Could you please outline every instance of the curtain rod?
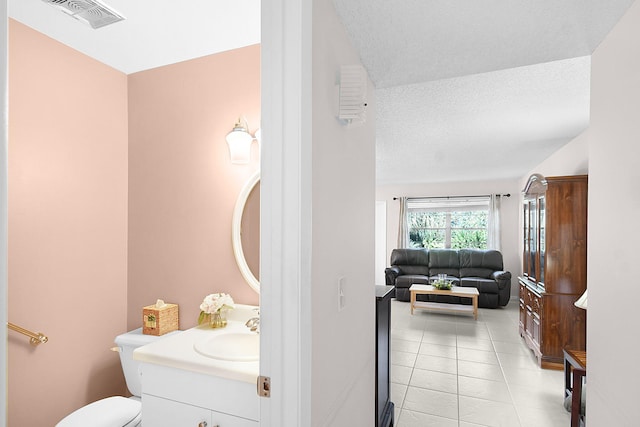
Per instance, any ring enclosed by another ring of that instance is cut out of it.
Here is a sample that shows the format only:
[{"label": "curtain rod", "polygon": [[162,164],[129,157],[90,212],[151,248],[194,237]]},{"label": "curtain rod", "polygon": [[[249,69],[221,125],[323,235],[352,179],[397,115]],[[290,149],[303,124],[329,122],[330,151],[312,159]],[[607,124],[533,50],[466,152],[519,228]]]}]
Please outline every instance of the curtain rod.
[{"label": "curtain rod", "polygon": [[[469,195],[465,196],[437,196],[431,197],[427,196],[419,197],[408,197],[406,198],[417,199],[442,199],[463,198],[468,198],[485,197],[489,197],[492,195]],[[510,192],[506,194],[496,194],[496,196],[501,197],[511,197],[511,196]],[[393,197],[393,200],[397,200],[400,198],[398,197]]]}]

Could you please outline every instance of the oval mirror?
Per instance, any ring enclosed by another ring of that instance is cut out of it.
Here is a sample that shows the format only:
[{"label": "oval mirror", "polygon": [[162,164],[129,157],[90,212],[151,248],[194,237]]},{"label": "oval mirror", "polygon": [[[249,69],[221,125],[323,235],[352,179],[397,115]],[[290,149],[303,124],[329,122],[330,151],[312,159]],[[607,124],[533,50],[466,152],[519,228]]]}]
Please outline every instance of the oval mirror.
[{"label": "oval mirror", "polygon": [[260,188],[259,183],[260,177],[260,173],[258,170],[248,181],[242,189],[238,197],[234,210],[232,222],[232,242],[234,254],[237,264],[242,275],[251,288],[255,291],[259,293],[260,288],[259,279],[259,263],[260,231],[259,227],[260,219]]}]

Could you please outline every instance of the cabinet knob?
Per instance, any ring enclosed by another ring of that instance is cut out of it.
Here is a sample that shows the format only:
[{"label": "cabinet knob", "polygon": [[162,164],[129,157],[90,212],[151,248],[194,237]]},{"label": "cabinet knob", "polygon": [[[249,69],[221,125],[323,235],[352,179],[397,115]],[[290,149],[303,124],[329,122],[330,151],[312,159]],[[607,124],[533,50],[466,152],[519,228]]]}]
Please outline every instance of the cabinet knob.
[{"label": "cabinet knob", "polygon": [[199,423],[198,426],[199,427],[207,427],[208,423],[205,421],[203,421]]}]

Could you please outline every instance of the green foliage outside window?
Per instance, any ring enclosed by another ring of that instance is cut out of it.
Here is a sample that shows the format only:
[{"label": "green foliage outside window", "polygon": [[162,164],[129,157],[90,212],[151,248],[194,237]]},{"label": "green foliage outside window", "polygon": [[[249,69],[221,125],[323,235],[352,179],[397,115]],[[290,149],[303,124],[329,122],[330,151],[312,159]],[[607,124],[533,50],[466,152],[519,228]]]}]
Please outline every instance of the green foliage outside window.
[{"label": "green foliage outside window", "polygon": [[488,211],[479,210],[473,211],[448,212],[408,211],[408,217],[409,241],[410,247],[441,248],[452,248],[457,249],[468,248],[487,249],[487,233]]}]

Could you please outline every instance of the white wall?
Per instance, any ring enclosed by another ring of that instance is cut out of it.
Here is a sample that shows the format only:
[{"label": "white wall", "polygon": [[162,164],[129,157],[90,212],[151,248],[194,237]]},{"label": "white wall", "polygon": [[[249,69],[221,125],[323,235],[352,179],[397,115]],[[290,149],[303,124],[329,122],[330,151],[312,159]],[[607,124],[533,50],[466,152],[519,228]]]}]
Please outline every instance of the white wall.
[{"label": "white wall", "polygon": [[589,174],[589,161],[588,132],[585,132],[564,146],[521,178],[520,182],[521,188],[524,188],[530,175],[536,173],[545,176],[567,176]]},{"label": "white wall", "polygon": [[[640,121],[637,114],[640,109],[640,3],[636,2],[596,50],[592,56],[591,87],[591,117],[589,129],[531,171],[548,176],[589,174],[588,247],[588,273],[589,307],[587,314],[587,345],[588,363],[587,424],[595,426],[637,426],[636,406],[640,395],[636,385],[640,382],[640,372],[632,366],[640,347],[634,325],[637,321],[638,301],[632,295],[636,295],[635,270],[638,231],[635,226],[640,208],[640,169],[637,164],[640,159],[638,144],[640,133]],[[523,183],[529,176],[522,176]]]},{"label": "white wall", "polygon": [[636,2],[592,55],[591,122],[588,132],[589,144],[589,173],[588,275],[589,305],[587,317],[587,337],[588,371],[587,423],[592,426],[627,426],[638,425],[637,405],[640,398],[640,371],[635,366],[640,346],[636,329],[638,309],[637,287],[638,213],[640,209],[640,166],[640,122],[638,114],[640,110],[640,3]]},{"label": "white wall", "polygon": [[505,270],[512,272],[511,297],[517,296],[517,281],[516,276],[521,273],[521,250],[519,237],[519,224],[520,198],[522,187],[518,180],[500,180],[496,181],[482,181],[450,183],[403,185],[393,185],[377,186],[376,191],[376,201],[386,201],[387,207],[387,266],[389,262],[391,251],[397,247],[399,216],[399,201],[392,198],[401,196],[418,197],[484,195],[493,193],[504,194],[510,193],[512,197],[502,197],[501,204],[502,251]]},{"label": "white wall", "polygon": [[[374,402],[375,338],[374,254],[375,174],[375,103],[373,86],[369,84],[367,120],[364,126],[347,127],[337,120],[338,97],[337,76],[341,65],[361,64],[331,1],[317,0],[313,2],[312,161],[312,273],[311,277],[312,331],[311,413],[313,426],[374,426],[375,412]],[[345,284],[345,308],[338,311],[338,282],[342,276]]]}]

